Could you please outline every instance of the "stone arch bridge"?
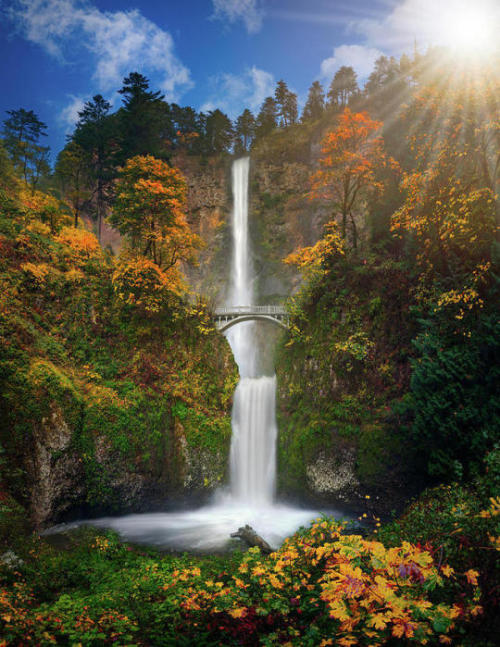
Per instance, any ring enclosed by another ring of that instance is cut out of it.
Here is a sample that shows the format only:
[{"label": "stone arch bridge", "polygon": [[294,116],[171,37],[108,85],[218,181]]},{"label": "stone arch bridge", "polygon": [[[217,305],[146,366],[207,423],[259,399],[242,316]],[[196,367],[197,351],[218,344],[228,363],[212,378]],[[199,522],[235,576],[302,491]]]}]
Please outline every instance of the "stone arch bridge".
[{"label": "stone arch bridge", "polygon": [[214,319],[217,329],[222,333],[240,322],[257,320],[258,321],[268,321],[278,325],[286,329],[289,327],[289,316],[285,307],[281,306],[272,305],[270,306],[233,306],[218,308],[214,310]]}]

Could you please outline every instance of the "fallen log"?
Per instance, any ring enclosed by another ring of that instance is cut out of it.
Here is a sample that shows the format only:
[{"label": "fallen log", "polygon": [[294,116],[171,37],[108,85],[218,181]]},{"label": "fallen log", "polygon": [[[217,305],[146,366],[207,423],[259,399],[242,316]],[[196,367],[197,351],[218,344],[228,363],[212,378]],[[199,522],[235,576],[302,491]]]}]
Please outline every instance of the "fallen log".
[{"label": "fallen log", "polygon": [[243,526],[245,527],[240,527],[237,532],[231,533],[231,538],[239,538],[243,540],[251,547],[255,546],[259,548],[263,554],[269,554],[273,552],[273,550],[267,542],[259,535],[248,525]]}]

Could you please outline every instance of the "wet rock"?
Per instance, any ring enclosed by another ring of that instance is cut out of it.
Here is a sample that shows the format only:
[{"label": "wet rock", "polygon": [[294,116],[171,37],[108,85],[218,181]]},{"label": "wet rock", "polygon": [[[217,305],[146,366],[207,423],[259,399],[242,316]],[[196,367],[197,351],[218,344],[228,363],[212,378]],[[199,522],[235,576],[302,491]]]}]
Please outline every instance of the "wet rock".
[{"label": "wet rock", "polygon": [[343,449],[335,456],[328,455],[326,452],[319,453],[313,461],[307,465],[306,470],[307,483],[310,490],[314,493],[322,495],[338,495],[344,491],[349,490],[354,490],[359,484],[355,474],[355,452],[349,449]]},{"label": "wet rock", "polygon": [[231,538],[240,538],[244,541],[251,547],[258,547],[263,554],[269,554],[273,552],[273,551],[269,544],[259,535],[247,524],[243,527],[240,527],[237,532],[231,533]]}]

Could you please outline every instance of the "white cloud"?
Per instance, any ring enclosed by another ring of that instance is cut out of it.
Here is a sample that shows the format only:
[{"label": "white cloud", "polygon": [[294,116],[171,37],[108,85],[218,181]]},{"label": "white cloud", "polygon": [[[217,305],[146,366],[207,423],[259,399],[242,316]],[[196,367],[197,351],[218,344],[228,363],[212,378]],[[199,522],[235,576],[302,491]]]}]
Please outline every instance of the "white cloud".
[{"label": "white cloud", "polygon": [[176,100],[181,92],[193,86],[189,71],[175,55],[173,39],[170,34],[146,18],[137,10],[105,12],[81,0],[18,0],[9,10],[10,17],[22,32],[26,39],[43,47],[49,54],[72,62],[75,51],[83,46],[91,52],[95,69],[93,77],[99,89],[103,92],[119,87],[124,76],[133,71],[140,71],[152,76],[169,100]]},{"label": "white cloud", "polygon": [[85,103],[85,100],[81,97],[73,95],[69,95],[70,101],[66,107],[62,109],[59,115],[59,119],[66,127],[66,133],[72,132],[76,123],[78,119],[78,113],[82,111]]},{"label": "white cloud", "polygon": [[382,55],[382,51],[376,48],[357,45],[342,45],[335,48],[332,57],[323,60],[321,64],[321,77],[327,79],[331,80],[338,69],[342,66],[349,66],[353,68],[361,80],[366,79],[372,71],[376,60]]},{"label": "white cloud", "polygon": [[421,51],[432,45],[449,45],[454,38],[458,20],[468,21],[472,30],[478,22],[483,29],[483,37],[494,38],[500,28],[500,6],[497,0],[438,0],[404,0],[396,5],[388,15],[352,21],[349,27],[364,38],[367,45],[380,48],[390,54],[412,53],[415,42]]},{"label": "white cloud", "polygon": [[239,115],[246,107],[254,112],[258,111],[265,98],[274,94],[275,80],[271,73],[253,66],[249,68],[241,75],[236,75],[227,73],[218,75],[211,79],[212,91],[210,98],[201,106],[201,110],[207,111],[219,108],[233,118]]},{"label": "white cloud", "polygon": [[213,18],[220,19],[226,21],[232,24],[241,19],[244,23],[249,34],[257,33],[261,29],[263,16],[263,12],[258,5],[258,0],[212,0],[214,9]]}]

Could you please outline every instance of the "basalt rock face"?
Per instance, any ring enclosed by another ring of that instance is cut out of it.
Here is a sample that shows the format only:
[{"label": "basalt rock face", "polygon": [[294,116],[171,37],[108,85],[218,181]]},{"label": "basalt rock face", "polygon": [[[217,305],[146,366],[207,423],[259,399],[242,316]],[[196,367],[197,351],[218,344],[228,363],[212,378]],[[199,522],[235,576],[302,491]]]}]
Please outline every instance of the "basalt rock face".
[{"label": "basalt rock face", "polygon": [[300,277],[296,269],[284,264],[285,257],[299,247],[313,244],[318,240],[329,214],[323,205],[309,199],[310,176],[317,163],[317,150],[315,145],[297,130],[297,138],[290,132],[283,133],[278,131],[257,144],[252,153],[250,187],[250,226],[255,254],[254,264],[257,276],[257,293],[262,302],[279,302],[295,291],[300,283]]},{"label": "basalt rock face", "polygon": [[185,175],[188,187],[188,218],[193,230],[202,238],[203,246],[199,253],[197,267],[184,267],[191,286],[198,292],[208,297],[215,303],[223,302],[230,269],[231,242],[230,219],[232,204],[230,170],[230,159],[226,157],[214,157],[205,159],[180,153],[172,161]]},{"label": "basalt rock face", "polygon": [[225,477],[228,461],[229,437],[215,449],[196,447],[190,439],[190,434],[177,419],[172,421],[172,428],[164,430],[165,440],[171,446],[168,452],[158,454],[152,461],[131,460],[116,449],[107,435],[96,436],[93,440],[92,461],[78,449],[80,432],[69,426],[64,417],[64,412],[54,403],[51,415],[41,420],[35,425],[31,446],[25,457],[25,464],[31,521],[35,527],[42,528],[70,516],[110,514],[119,514],[156,509],[180,499],[203,499],[221,483]]},{"label": "basalt rock face", "polygon": [[[279,302],[297,289],[301,279],[296,269],[283,263],[284,258],[298,247],[315,243],[321,235],[324,223],[332,216],[323,204],[310,200],[308,195],[310,174],[316,166],[319,152],[316,136],[304,136],[299,129],[297,138],[291,132],[276,132],[257,143],[251,152],[249,195],[250,204],[249,223],[254,270],[256,275],[254,286],[255,297],[263,303]],[[224,303],[228,283],[232,250],[230,219],[232,207],[231,176],[231,158],[219,156],[206,159],[179,153],[172,161],[185,175],[188,186],[188,215],[191,226],[205,243],[200,253],[198,267],[185,267],[189,280],[195,290],[207,296],[216,304]]]},{"label": "basalt rock face", "polygon": [[63,411],[56,405],[50,407],[51,412],[47,417],[43,417],[34,427],[31,452],[26,455],[26,465],[30,483],[30,500],[31,514],[34,525],[38,527],[44,524],[47,520],[56,518],[81,499],[84,493],[83,465],[75,449],[71,447],[73,432],[65,420]]}]

